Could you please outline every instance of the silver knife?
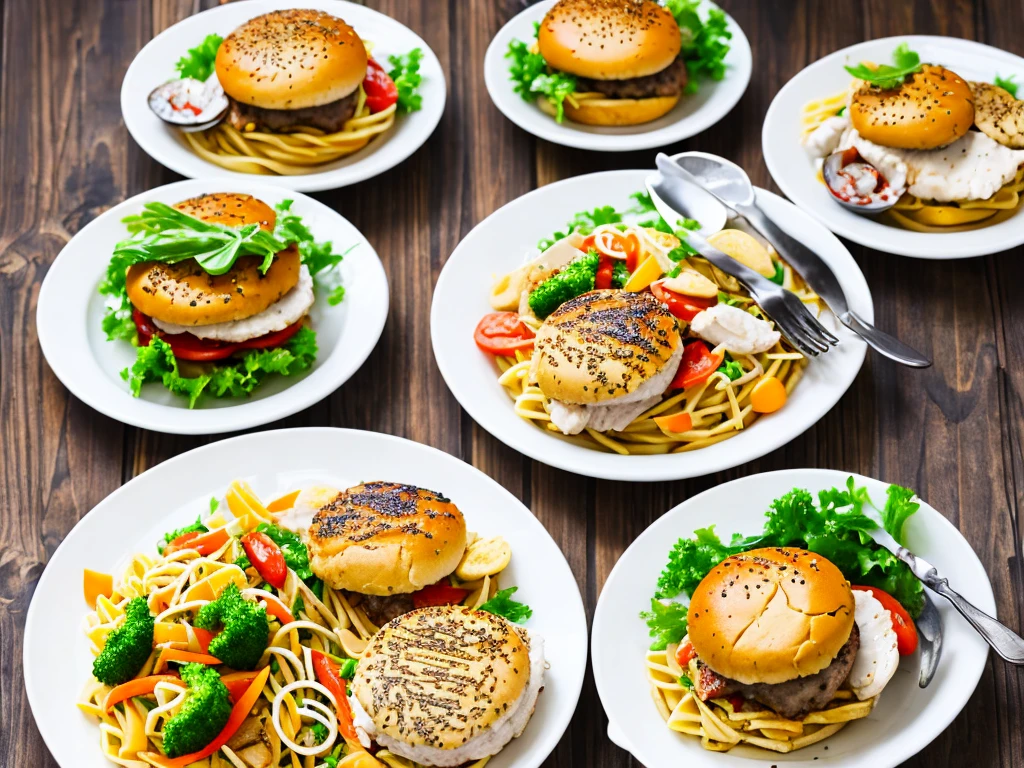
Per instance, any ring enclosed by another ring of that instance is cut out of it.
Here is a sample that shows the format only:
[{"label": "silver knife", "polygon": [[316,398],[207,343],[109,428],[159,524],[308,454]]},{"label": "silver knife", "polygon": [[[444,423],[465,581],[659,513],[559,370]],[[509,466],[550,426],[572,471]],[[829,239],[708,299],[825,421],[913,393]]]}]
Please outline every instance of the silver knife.
[{"label": "silver knife", "polygon": [[919,677],[919,687],[926,688],[930,683],[937,669],[938,663],[941,656],[943,636],[942,631],[941,618],[934,604],[926,591],[923,593],[924,605],[921,613],[915,621],[918,631],[921,656],[921,665]]},{"label": "silver knife", "polygon": [[783,258],[794,267],[814,290],[826,303],[837,319],[864,339],[873,349],[893,360],[912,367],[929,367],[933,361],[908,345],[874,327],[850,309],[841,285],[830,267],[816,254],[798,240],[790,236],[774,223],[756,204],[744,204],[723,199],[712,189],[708,189],[699,179],[662,152],[656,158],[657,168],[664,174],[673,174],[700,186],[711,194],[734,215],[743,219],[773,245]]},{"label": "silver knife", "polygon": [[1024,639],[993,617],[983,612],[950,587],[946,578],[941,576],[933,565],[899,544],[880,524],[876,529],[868,532],[872,539],[878,544],[891,552],[908,566],[915,576],[934,592],[947,599],[953,606],[974,628],[986,641],[1000,657],[1011,664],[1024,665]]}]

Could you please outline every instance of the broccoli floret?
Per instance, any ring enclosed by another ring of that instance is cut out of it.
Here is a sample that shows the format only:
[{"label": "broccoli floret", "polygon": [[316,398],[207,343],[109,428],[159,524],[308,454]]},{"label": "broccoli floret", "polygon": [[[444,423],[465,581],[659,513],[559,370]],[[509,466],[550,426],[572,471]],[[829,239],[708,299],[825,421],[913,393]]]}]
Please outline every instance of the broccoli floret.
[{"label": "broccoli floret", "polygon": [[613,266],[612,283],[612,287],[620,289],[624,287],[630,276],[630,272],[625,261],[620,260],[616,260]]},{"label": "broccoli floret", "polygon": [[122,625],[110,633],[103,648],[94,661],[93,674],[100,682],[112,686],[122,684],[135,677],[146,663],[152,650],[154,635],[154,618],[150,613],[146,598],[136,597],[129,601],[125,608],[125,619]]},{"label": "broccoli floret", "polygon": [[592,249],[584,256],[576,258],[557,273],[549,278],[529,294],[528,304],[538,319],[544,319],[568,300],[594,289],[596,275],[599,263],[599,254]]},{"label": "broccoli floret", "polygon": [[265,608],[258,606],[255,602],[244,599],[236,585],[231,583],[217,599],[203,606],[196,616],[195,625],[201,629],[216,630],[219,626],[224,628],[210,643],[209,652],[229,667],[239,670],[254,670],[268,643],[269,625]]},{"label": "broccoli floret", "polygon": [[213,667],[191,662],[181,668],[180,675],[187,687],[184,703],[176,714],[165,723],[162,733],[164,750],[169,757],[173,758],[201,750],[216,738],[228,721],[232,708],[232,702],[227,688]]}]

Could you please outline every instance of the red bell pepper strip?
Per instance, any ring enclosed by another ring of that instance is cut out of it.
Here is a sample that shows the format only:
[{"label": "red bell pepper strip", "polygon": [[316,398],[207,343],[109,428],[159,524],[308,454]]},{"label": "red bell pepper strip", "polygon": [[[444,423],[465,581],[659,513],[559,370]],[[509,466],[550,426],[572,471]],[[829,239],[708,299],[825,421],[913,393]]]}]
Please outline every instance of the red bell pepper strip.
[{"label": "red bell pepper strip", "polygon": [[283,589],[288,573],[288,569],[281,549],[267,534],[257,531],[252,531],[241,537],[241,543],[253,566],[263,579],[277,589]]},{"label": "red bell pepper strip", "polygon": [[355,730],[351,709],[348,699],[346,682],[340,675],[338,667],[324,654],[316,650],[311,650],[313,667],[319,682],[331,692],[335,699],[339,731],[350,747],[359,745],[358,735]]}]

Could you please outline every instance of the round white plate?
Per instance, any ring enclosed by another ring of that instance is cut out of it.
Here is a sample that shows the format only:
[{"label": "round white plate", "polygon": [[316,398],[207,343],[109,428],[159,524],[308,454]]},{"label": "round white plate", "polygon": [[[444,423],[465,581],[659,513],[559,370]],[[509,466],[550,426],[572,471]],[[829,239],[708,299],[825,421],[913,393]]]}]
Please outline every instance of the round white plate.
[{"label": "round white plate", "polygon": [[[162,186],[136,196],[103,213],[74,236],[51,265],[40,290],[36,318],[40,346],[53,372],[76,397],[107,416],[138,427],[176,434],[212,434],[254,427],[294,414],[324,398],[344,383],[368,357],[383,330],[388,310],[388,282],[382,265],[372,246],[352,224],[327,206],[302,194],[247,178],[244,183],[208,179],[184,181]],[[157,382],[143,385],[141,397],[134,398],[119,373],[136,361],[136,349],[125,341],[108,341],[100,326],[107,298],[97,293],[115,244],[128,236],[121,219],[140,210],[145,202],[158,201],[170,204],[214,190],[253,194],[272,207],[282,199],[293,199],[292,211],[300,215],[319,241],[331,241],[338,253],[352,247],[336,270],[346,290],[344,301],[332,308],[321,290],[310,314],[319,349],[313,368],[301,375],[271,376],[248,398],[203,396],[190,411],[187,399],[172,394]]]},{"label": "round white plate", "polygon": [[[842,341],[838,347],[811,362],[783,410],[763,417],[731,439],[684,454],[641,456],[622,456],[586,448],[540,428],[514,414],[513,402],[498,382],[497,366],[474,343],[473,332],[482,315],[492,311],[488,300],[494,279],[516,268],[540,238],[562,229],[575,212],[610,205],[624,211],[634,204],[628,195],[643,189],[648,170],[625,170],[590,174],[557,182],[533,191],[500,208],[471,231],[447,261],[436,286],[431,309],[431,332],[435,357],[448,386],[462,406],[483,428],[511,447],[540,462],[588,476],[631,481],[659,481],[701,476],[749,462],[789,442],[821,418],[849,387],[864,361],[865,343],[842,327],[835,329]],[[828,262],[845,290],[851,308],[871,321],[874,307],[863,273],[840,241],[790,203],[765,190],[758,190],[758,203],[789,234],[808,243]]]},{"label": "round white plate", "polygon": [[1004,77],[1015,75],[1018,81],[1024,80],[1024,58],[975,42],[956,38],[925,36],[901,36],[868,41],[839,50],[808,66],[792,78],[774,98],[766,115],[762,135],[763,155],[771,176],[788,198],[837,234],[870,248],[893,254],[929,259],[945,259],[980,256],[1009,249],[1024,243],[1024,216],[1019,212],[1002,222],[971,231],[942,233],[919,233],[856,214],[835,203],[817,177],[814,163],[801,146],[801,110],[808,101],[833,95],[847,88],[852,77],[842,67],[863,61],[890,62],[895,47],[904,41],[926,62],[933,62],[947,67],[968,80],[992,81],[997,74]]},{"label": "round white plate", "polygon": [[[754,475],[716,486],[675,507],[642,533],[621,556],[604,585],[593,617],[592,660],[597,689],[609,721],[609,738],[650,768],[673,765],[722,768],[784,763],[788,766],[840,765],[846,768],[890,768],[905,761],[935,739],[965,706],[980,680],[988,654],[988,646],[944,599],[931,595],[942,618],[944,637],[942,653],[935,677],[927,689],[918,688],[919,653],[904,659],[869,718],[852,723],[825,741],[787,755],[741,746],[723,754],[705,751],[696,738],[670,731],[652,701],[644,666],[644,655],[651,641],[639,612],[649,609],[658,576],[667,561],[670,548],[679,537],[690,537],[696,529],[712,525],[725,541],[734,531],[752,535],[762,529],[765,511],[773,500],[797,487],[812,491],[843,486],[850,474],[834,470],[798,469]],[[964,537],[938,512],[924,503],[907,525],[908,547],[937,566],[959,592],[988,614],[995,616],[995,601],[985,569]],[[866,486],[875,503],[884,503],[886,483],[855,475],[856,484]]]},{"label": "round white plate", "polygon": [[[121,88],[121,108],[125,124],[132,136],[145,152],[166,167],[189,178],[218,178],[238,184],[253,179],[272,179],[272,183],[304,192],[333,189],[353,184],[385,172],[410,156],[431,136],[443,113],[446,99],[446,82],[440,63],[430,47],[414,32],[390,17],[360,5],[342,0],[249,0],[244,3],[229,3],[191,16],[165,30],[143,47],[128,69]],[[160,120],[147,106],[147,96],[155,87],[178,76],[174,68],[176,61],[190,49],[200,44],[206,35],[216,33],[223,37],[251,18],[271,11],[296,7],[322,9],[345,20],[362,38],[375,43],[374,56],[386,69],[388,55],[404,54],[418,46],[424,51],[420,72],[424,78],[419,90],[423,98],[421,110],[405,115],[399,115],[393,127],[360,151],[303,175],[287,176],[262,176],[231,171],[206,161],[194,153],[179,131]]]},{"label": "round white plate", "polygon": [[[752,53],[747,38],[733,19],[727,16],[729,30],[733,36],[728,42],[731,48],[726,57],[727,72],[722,82],[702,79],[698,93],[684,96],[672,111],[656,120],[642,125],[613,127],[589,126],[567,120],[560,124],[533,104],[514,92],[505,55],[512,40],[532,41],[535,37],[534,24],[540,22],[557,0],[544,0],[531,6],[514,17],[494,37],[485,54],[484,70],[486,87],[495,105],[509,119],[521,128],[536,136],[561,145],[599,151],[627,151],[660,147],[694,136],[718,122],[735,106],[747,88],[752,71]],[[700,12],[704,19],[711,3],[704,0]]]},{"label": "round white plate", "polygon": [[443,491],[461,508],[470,530],[506,538],[514,554],[501,583],[520,587],[515,597],[531,606],[534,614],[524,625],[544,637],[546,657],[550,665],[534,716],[522,736],[514,741],[488,764],[496,768],[536,768],[555,747],[569,723],[581,690],[586,665],[587,629],[585,613],[576,581],[560,549],[537,519],[514,496],[477,469],[441,451],[403,439],[370,432],[324,428],[309,428],[261,432],[220,441],[175,457],[133,479],[101,502],[74,527],[53,555],[39,581],[26,620],[24,670],[28,698],[40,732],[58,764],[66,768],[110,768],[100,751],[97,723],[79,712],[74,703],[88,678],[92,659],[81,625],[86,608],[81,598],[82,568],[118,573],[133,552],[149,552],[163,533],[195,519],[196,513],[207,510],[210,496],[221,497],[232,479],[247,479],[261,497],[268,500],[290,490],[321,482],[343,488],[371,479],[393,480]]}]

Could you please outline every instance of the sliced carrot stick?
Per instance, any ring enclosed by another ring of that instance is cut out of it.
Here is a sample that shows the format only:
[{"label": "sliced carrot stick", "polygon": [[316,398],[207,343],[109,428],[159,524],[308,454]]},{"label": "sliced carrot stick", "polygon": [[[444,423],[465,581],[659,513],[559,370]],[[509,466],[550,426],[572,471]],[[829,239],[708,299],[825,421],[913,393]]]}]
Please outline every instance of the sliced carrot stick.
[{"label": "sliced carrot stick", "polygon": [[164,555],[188,548],[195,550],[201,555],[209,555],[221,548],[228,540],[230,536],[225,528],[222,528],[198,535],[191,533],[180,536],[171,541],[164,550]]},{"label": "sliced carrot stick", "polygon": [[666,416],[655,417],[654,420],[658,427],[664,432],[677,434],[686,432],[692,429],[693,423],[691,414],[687,412],[684,411]]},{"label": "sliced carrot stick", "polygon": [[197,653],[171,648],[163,648],[154,666],[154,672],[158,674],[164,670],[169,662],[192,663],[196,663],[210,665],[218,665],[223,663],[220,660],[213,656],[201,653]]},{"label": "sliced carrot stick", "polygon": [[228,689],[233,702],[237,702],[242,696],[248,688],[252,681],[259,673],[254,671],[244,671],[240,672],[233,672],[222,676],[221,680]]},{"label": "sliced carrot stick", "polygon": [[280,512],[292,508],[300,492],[298,489],[294,491],[276,499],[271,502],[266,506],[266,510],[271,513]]},{"label": "sliced carrot stick", "polygon": [[[187,625],[182,623],[156,622],[154,630],[154,644],[160,644],[169,642],[188,643]],[[209,645],[215,635],[211,632],[197,627],[191,627],[203,653],[207,652]]]},{"label": "sliced carrot stick", "polygon": [[113,577],[109,574],[93,571],[89,569],[84,569],[83,581],[84,595],[86,602],[90,609],[95,609],[97,599],[101,595],[109,599],[112,595],[113,591]]},{"label": "sliced carrot stick", "polygon": [[184,768],[217,752],[227,743],[247,717],[263,689],[270,672],[270,667],[266,666],[260,671],[239,700],[235,703],[227,722],[218,736],[202,750],[171,759],[157,752],[139,753],[139,757],[160,768]]},{"label": "sliced carrot stick", "polygon": [[295,618],[287,605],[273,594],[267,592],[259,598],[263,600],[268,614],[275,617],[284,625],[293,622]]},{"label": "sliced carrot stick", "polygon": [[163,674],[134,679],[113,688],[108,694],[104,704],[105,710],[109,712],[115,705],[133,697],[147,695],[153,693],[157,684],[161,682],[181,682],[178,676],[170,674]]}]

